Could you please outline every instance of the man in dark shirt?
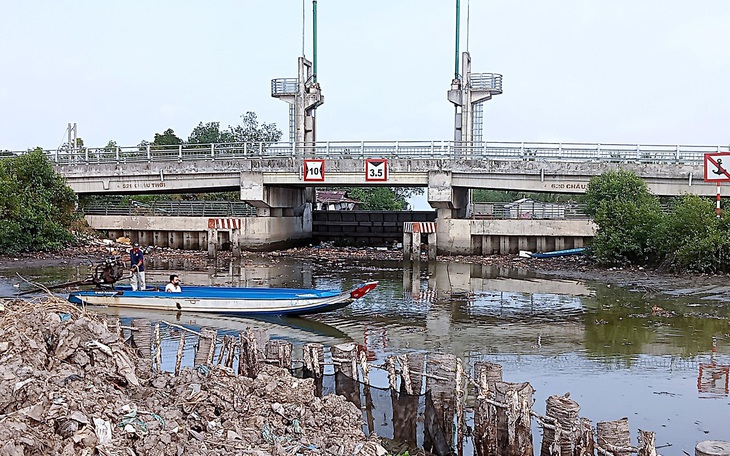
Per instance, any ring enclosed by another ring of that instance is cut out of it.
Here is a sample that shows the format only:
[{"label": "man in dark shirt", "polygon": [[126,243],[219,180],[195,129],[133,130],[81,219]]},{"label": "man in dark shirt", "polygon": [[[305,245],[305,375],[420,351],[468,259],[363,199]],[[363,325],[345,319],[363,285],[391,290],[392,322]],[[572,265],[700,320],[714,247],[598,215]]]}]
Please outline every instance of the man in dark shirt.
[{"label": "man in dark shirt", "polygon": [[130,255],[131,286],[133,291],[142,290],[140,291],[146,290],[146,285],[144,267],[144,254],[140,249],[138,243],[134,243]]}]

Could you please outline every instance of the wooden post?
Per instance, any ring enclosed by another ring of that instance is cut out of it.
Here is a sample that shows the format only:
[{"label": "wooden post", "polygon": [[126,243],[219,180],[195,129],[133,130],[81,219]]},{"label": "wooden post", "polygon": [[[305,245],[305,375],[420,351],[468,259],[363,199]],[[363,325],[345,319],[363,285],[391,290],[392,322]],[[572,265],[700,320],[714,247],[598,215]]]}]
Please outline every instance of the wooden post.
[{"label": "wooden post", "polygon": [[305,376],[309,376],[319,378],[323,376],[324,368],[324,352],[323,345],[318,343],[307,343],[303,345],[303,350],[304,370]]},{"label": "wooden post", "polygon": [[[408,443],[409,447],[414,448],[418,441],[418,429],[419,401],[423,383],[423,376],[425,355],[421,353],[409,353],[405,355],[398,355],[397,359],[401,369],[401,382],[399,390],[391,389],[391,402],[393,413],[393,436],[396,441]],[[393,365],[393,377],[397,376]],[[395,386],[395,377],[391,383]]]},{"label": "wooden post", "polygon": [[546,415],[552,422],[548,423],[552,428],[545,426],[543,430],[543,437],[540,456],[549,456],[555,454],[558,450],[561,456],[577,456],[583,454],[580,446],[581,438],[581,424],[578,415],[580,408],[579,404],[565,396],[560,396],[552,395],[546,401]]},{"label": "wooden post", "polygon": [[591,420],[586,418],[580,418],[581,428],[581,447],[583,451],[582,455],[594,455],[595,453],[594,438],[592,424]]},{"label": "wooden post", "polygon": [[369,376],[369,372],[370,368],[367,361],[367,354],[365,350],[363,350],[358,352],[358,360],[360,365],[361,373],[362,371],[363,382],[365,385],[370,386]]},{"label": "wooden post", "polygon": [[336,344],[331,349],[331,354],[335,372],[335,393],[344,396],[359,408],[361,407],[360,394],[360,389],[358,380],[357,363],[357,346],[353,343]]},{"label": "wooden post", "polygon": [[531,413],[534,402],[534,390],[528,382],[518,383],[495,382],[495,398],[498,403],[506,404],[507,409],[497,409],[498,417],[497,441],[499,442],[498,454],[502,455],[517,456],[533,454],[533,448],[531,424]]},{"label": "wooden post", "polygon": [[730,442],[726,441],[714,440],[707,440],[697,443],[695,450],[695,456],[730,456]]},{"label": "wooden post", "polygon": [[386,358],[385,363],[386,368],[388,375],[389,387],[391,391],[397,391],[397,375],[394,356],[391,355]]},{"label": "wooden post", "polygon": [[498,364],[489,362],[479,361],[474,363],[474,378],[479,387],[478,395],[486,397],[488,391],[494,392],[494,386],[496,382],[502,382],[502,366]]},{"label": "wooden post", "polygon": [[403,237],[403,256],[404,260],[410,260],[411,258],[411,252],[412,248],[411,246],[412,242],[412,238],[411,233],[404,230]]},{"label": "wooden post", "polygon": [[177,352],[175,366],[174,374],[175,376],[179,375],[183,354],[185,342],[185,331],[180,331],[180,340]]},{"label": "wooden post", "polygon": [[437,232],[427,234],[428,246],[428,260],[437,260]]},{"label": "wooden post", "polygon": [[265,358],[267,363],[274,364],[287,370],[290,371],[292,366],[292,345],[290,342],[283,340],[270,340],[265,347]]},{"label": "wooden post", "polygon": [[211,366],[212,364],[212,356],[209,356],[211,352],[215,353],[216,341],[216,330],[208,328],[202,328],[199,336],[194,359],[194,366],[204,365]]},{"label": "wooden post", "polygon": [[456,356],[449,354],[429,354],[426,363],[426,389],[427,393],[426,404],[424,447],[425,451],[431,451],[437,454],[443,454],[450,451],[455,451],[451,444],[454,440],[453,424],[456,413],[456,392],[454,387],[456,383],[456,368],[457,360]]},{"label": "wooden post", "polygon": [[268,340],[268,333],[264,330],[247,328],[246,332],[240,334],[239,338],[241,346],[239,354],[239,373],[250,378],[255,378],[260,370],[259,362],[265,358],[263,350]]},{"label": "wooden post", "polygon": [[[639,430],[638,441],[639,445],[639,449],[638,456],[657,456],[656,448],[655,443],[655,432]],[[730,455],[729,451],[726,455]]]},{"label": "wooden post", "polygon": [[158,322],[155,326],[155,335],[154,337],[155,345],[154,360],[155,358],[156,369],[158,372],[162,372],[162,351],[161,342],[160,323]]},{"label": "wooden post", "polygon": [[334,365],[335,373],[340,373],[351,379],[357,380],[357,366],[356,362],[357,358],[357,346],[352,343],[336,344],[331,348],[332,360]]},{"label": "wooden post", "polygon": [[138,331],[132,331],[132,338],[137,349],[141,357],[148,360],[151,356],[152,333],[150,320],[146,319],[133,319],[130,325]]},{"label": "wooden post", "polygon": [[612,453],[616,456],[629,456],[632,451],[622,451],[622,449],[627,449],[630,445],[630,435],[628,418],[624,418],[612,421],[602,421],[596,423],[596,446]]},{"label": "wooden post", "polygon": [[412,246],[411,255],[411,261],[420,261],[421,243],[421,233],[413,231],[412,236],[412,241],[411,248]]},{"label": "wooden post", "polygon": [[305,378],[314,378],[315,396],[321,397],[323,389],[324,361],[324,348],[322,344],[316,343],[307,343],[303,345],[304,375]]}]

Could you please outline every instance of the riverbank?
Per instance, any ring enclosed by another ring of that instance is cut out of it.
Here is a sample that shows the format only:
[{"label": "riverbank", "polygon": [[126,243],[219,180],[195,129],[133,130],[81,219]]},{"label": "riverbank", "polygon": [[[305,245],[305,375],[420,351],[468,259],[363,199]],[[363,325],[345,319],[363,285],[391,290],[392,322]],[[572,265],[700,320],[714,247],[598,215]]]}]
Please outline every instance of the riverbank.
[{"label": "riverbank", "polygon": [[0,398],[0,437],[3,454],[113,455],[122,454],[154,454],[165,455],[196,454],[217,455],[238,454],[261,455],[310,454],[339,455],[346,454],[381,455],[385,453],[377,436],[364,436],[360,410],[342,396],[332,395],[316,397],[313,379],[296,379],[285,369],[265,364],[253,380],[216,365],[206,369],[185,368],[176,376],[167,372],[151,372],[149,360],[138,359],[136,350],[126,344],[104,317],[80,310],[77,306],[55,299],[46,299],[30,304],[26,301],[0,300]]},{"label": "riverbank", "polygon": [[[596,265],[585,256],[573,256],[543,259],[525,258],[514,255],[491,255],[487,256],[438,256],[437,261],[445,262],[478,264],[521,269],[550,277],[598,282],[651,294],[665,294],[675,296],[692,296],[724,302],[730,302],[730,274],[673,274],[634,266],[623,268],[607,268]],[[85,244],[55,252],[39,252],[14,255],[0,255],[0,271],[21,263],[25,266],[40,267],[69,264],[74,265],[94,264],[116,254],[127,260],[129,245],[105,240],[91,240]],[[240,261],[244,264],[252,259],[270,258],[273,262],[277,258],[286,257],[308,259],[316,258],[320,261],[354,260],[363,261],[403,261],[403,250],[396,249],[319,246],[312,246],[271,252],[255,252],[243,251]],[[157,262],[176,259],[183,260],[191,267],[201,269],[211,266],[223,267],[233,260],[231,252],[219,251],[216,259],[209,259],[206,252],[152,247],[148,247],[148,258]]]}]

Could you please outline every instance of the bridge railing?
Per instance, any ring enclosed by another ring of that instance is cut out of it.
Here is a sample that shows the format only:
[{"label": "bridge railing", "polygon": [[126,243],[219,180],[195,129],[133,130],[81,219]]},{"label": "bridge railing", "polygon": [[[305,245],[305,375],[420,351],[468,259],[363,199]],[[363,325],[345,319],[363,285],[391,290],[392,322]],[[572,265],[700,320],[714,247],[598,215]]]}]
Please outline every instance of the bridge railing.
[{"label": "bridge railing", "polygon": [[82,164],[136,162],[231,159],[242,158],[279,159],[284,158],[406,158],[480,160],[540,161],[640,163],[702,164],[706,153],[729,152],[728,146],[681,145],[612,144],[521,142],[392,141],[322,141],[308,144],[285,142],[270,143],[256,142],[175,145],[167,146],[145,145],[126,147],[85,148],[74,150],[54,150],[46,152],[52,160],[60,164],[73,163]]},{"label": "bridge railing", "polygon": [[82,208],[83,213],[87,215],[123,215],[152,216],[199,217],[243,217],[256,216],[256,208],[242,201],[158,201],[150,203],[144,203],[133,200],[129,202],[115,201],[91,204]]}]

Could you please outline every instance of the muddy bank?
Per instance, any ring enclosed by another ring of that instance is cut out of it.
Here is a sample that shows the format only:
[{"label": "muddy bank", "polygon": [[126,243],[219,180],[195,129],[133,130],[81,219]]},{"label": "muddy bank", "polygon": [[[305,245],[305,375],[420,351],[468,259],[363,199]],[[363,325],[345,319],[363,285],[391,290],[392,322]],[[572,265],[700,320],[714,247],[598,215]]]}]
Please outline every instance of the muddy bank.
[{"label": "muddy bank", "polygon": [[[692,274],[674,274],[632,266],[624,268],[606,268],[595,265],[588,258],[581,256],[543,259],[523,258],[516,255],[492,255],[488,256],[439,256],[436,261],[479,264],[518,268],[549,276],[579,280],[594,281],[623,287],[632,290],[650,293],[676,295],[696,295],[706,299],[730,301],[730,275]],[[27,253],[19,255],[0,255],[0,271],[18,264],[41,267],[63,264],[79,265],[92,264],[112,255],[119,255],[127,262],[129,246],[108,240],[92,240],[83,245],[56,252]],[[253,259],[268,258],[274,260],[281,257],[303,258],[329,262],[345,260],[368,261],[403,261],[402,250],[395,249],[314,246],[270,252],[242,252],[242,265]],[[150,246],[148,250],[148,258],[154,262],[172,259],[183,259],[193,267],[202,269],[208,267],[225,267],[232,259],[231,252],[219,251],[216,260],[209,259],[205,251],[180,250]]]},{"label": "muddy bank", "polygon": [[190,454],[353,454],[376,455],[384,452],[377,437],[365,438],[360,411],[341,396],[315,397],[313,380],[293,378],[286,370],[265,364],[256,379],[235,375],[231,370],[217,366],[210,369],[184,369],[179,376],[149,371],[149,363],[137,358],[135,350],[125,344],[102,317],[81,312],[77,307],[53,299],[36,302],[0,300],[0,453],[7,455],[37,454],[86,455],[157,454],[171,455]]}]

